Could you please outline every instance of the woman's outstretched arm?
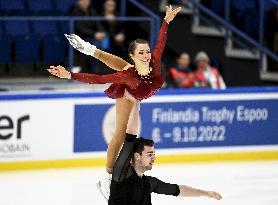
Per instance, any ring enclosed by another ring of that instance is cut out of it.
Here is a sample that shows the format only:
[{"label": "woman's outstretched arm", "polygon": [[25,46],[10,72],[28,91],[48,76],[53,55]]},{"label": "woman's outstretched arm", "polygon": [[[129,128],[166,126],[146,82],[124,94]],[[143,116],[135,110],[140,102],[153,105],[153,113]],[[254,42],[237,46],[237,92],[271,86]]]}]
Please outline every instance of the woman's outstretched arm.
[{"label": "woman's outstretched arm", "polygon": [[161,26],[157,42],[153,52],[153,57],[154,63],[153,67],[154,69],[155,75],[161,75],[161,71],[160,64],[162,54],[166,43],[168,30],[168,25],[175,17],[180,11],[181,9],[181,7],[179,7],[173,10],[171,6],[165,8],[167,9],[166,12],[164,19]]},{"label": "woman's outstretched arm", "polygon": [[60,78],[77,80],[78,81],[86,83],[95,84],[116,83],[120,83],[125,84],[131,87],[131,88],[135,88],[139,82],[138,81],[137,79],[132,78],[132,77],[128,71],[117,72],[113,74],[99,75],[95,74],[81,73],[72,73],[66,70],[64,67],[60,66],[51,66],[49,67],[51,68],[47,69],[51,74]]}]

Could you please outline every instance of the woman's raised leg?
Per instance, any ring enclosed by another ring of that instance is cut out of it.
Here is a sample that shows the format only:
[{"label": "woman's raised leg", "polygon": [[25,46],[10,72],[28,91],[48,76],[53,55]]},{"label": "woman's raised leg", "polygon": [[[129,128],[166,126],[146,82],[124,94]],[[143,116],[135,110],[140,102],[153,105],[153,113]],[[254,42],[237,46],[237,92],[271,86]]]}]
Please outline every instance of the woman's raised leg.
[{"label": "woman's raised leg", "polygon": [[106,52],[98,49],[97,48],[94,57],[96,58],[114,70],[121,71],[126,68],[126,67],[130,64],[121,58],[112,54]]}]

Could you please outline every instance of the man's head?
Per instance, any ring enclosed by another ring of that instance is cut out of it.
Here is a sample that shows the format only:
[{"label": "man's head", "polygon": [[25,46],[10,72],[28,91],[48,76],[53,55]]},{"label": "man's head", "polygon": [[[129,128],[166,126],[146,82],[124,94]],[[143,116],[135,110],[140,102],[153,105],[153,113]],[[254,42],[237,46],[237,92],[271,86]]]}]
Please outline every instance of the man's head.
[{"label": "man's head", "polygon": [[209,58],[206,52],[202,51],[198,52],[195,58],[195,63],[196,63],[198,68],[202,69],[206,69],[209,65]]},{"label": "man's head", "polygon": [[182,52],[177,59],[177,63],[180,68],[188,68],[190,63],[190,59],[189,55],[185,52]]},{"label": "man's head", "polygon": [[155,151],[154,144],[153,140],[146,139],[142,138],[138,138],[136,143],[135,144],[133,152],[133,156],[132,160],[134,167],[137,167],[144,171],[151,170],[154,162],[156,158],[155,155]]}]

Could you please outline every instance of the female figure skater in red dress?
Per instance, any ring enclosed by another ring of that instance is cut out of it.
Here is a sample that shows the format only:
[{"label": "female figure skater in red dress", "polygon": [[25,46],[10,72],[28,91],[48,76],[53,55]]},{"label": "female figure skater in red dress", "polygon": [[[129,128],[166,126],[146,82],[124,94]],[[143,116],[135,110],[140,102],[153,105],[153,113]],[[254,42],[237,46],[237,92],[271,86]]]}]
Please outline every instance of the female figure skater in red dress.
[{"label": "female figure skater in red dress", "polygon": [[79,51],[87,55],[90,55],[104,63],[109,67],[118,71],[117,73],[104,75],[100,75],[84,73],[74,73],[68,72],[63,66],[51,66],[48,70],[50,73],[60,78],[66,78],[92,84],[97,84],[112,83],[109,88],[105,91],[106,95],[111,98],[116,99],[116,129],[113,137],[108,146],[107,155],[107,161],[106,168],[107,172],[111,174],[113,170],[113,167],[118,155],[121,147],[125,139],[126,133],[137,135],[138,130],[138,126],[140,103],[141,100],[148,98],[155,94],[161,87],[163,83],[160,64],[161,58],[167,38],[168,25],[174,18],[181,9],[180,7],[175,9],[168,5],[166,9],[166,14],[162,24],[156,46],[152,54],[150,51],[150,46],[146,40],[138,39],[131,42],[128,50],[128,54],[132,62],[132,65],[121,58],[98,49],[93,45],[84,41],[78,36],[74,34],[66,35],[67,38],[72,46]]}]

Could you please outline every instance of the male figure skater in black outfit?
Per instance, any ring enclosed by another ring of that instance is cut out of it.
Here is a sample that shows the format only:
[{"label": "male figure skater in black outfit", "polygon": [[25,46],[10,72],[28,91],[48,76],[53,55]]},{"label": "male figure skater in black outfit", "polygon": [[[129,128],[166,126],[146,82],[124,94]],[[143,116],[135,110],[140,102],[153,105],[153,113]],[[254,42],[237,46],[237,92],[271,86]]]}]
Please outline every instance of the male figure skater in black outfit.
[{"label": "male figure skater in black outfit", "polygon": [[[144,171],[151,170],[155,159],[155,154],[154,143],[152,140],[141,138],[136,138],[136,135],[126,134],[126,138],[120,153],[114,166],[113,171],[110,189],[110,194],[108,201],[108,205],[151,205],[151,193],[153,192],[159,194],[187,197],[196,197],[203,196],[219,200],[222,198],[219,193],[212,191],[206,191],[189,187],[189,186],[166,183],[154,177],[144,175]],[[109,193],[105,193],[101,190],[104,196]],[[102,184],[98,184],[99,189]]]}]

